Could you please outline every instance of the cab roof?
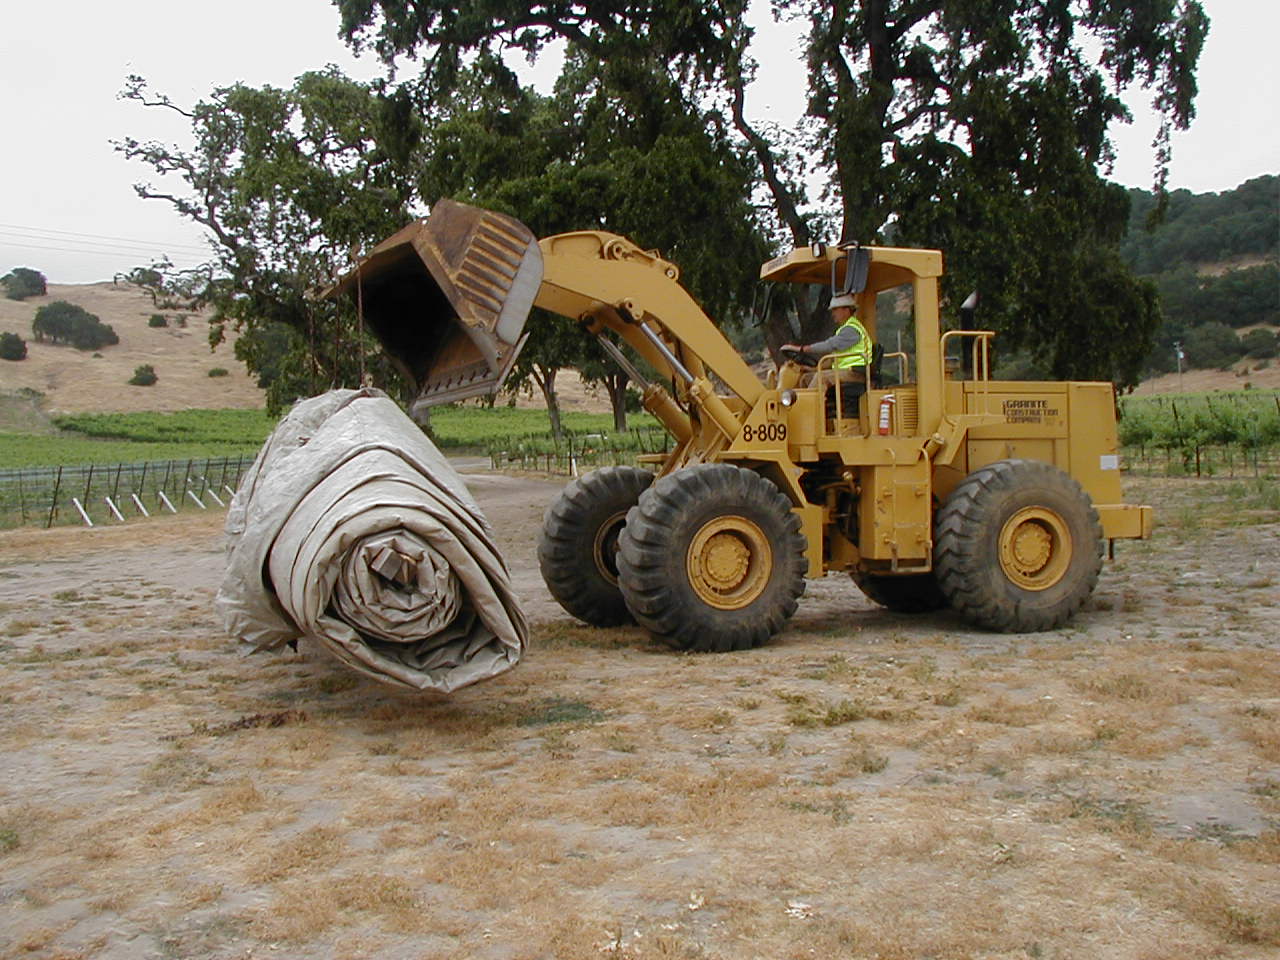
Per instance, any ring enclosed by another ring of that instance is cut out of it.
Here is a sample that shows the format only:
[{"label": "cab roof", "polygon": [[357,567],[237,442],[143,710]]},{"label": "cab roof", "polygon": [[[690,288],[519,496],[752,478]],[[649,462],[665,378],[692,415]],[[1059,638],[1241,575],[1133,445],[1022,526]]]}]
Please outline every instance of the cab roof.
[{"label": "cab roof", "polygon": [[[870,252],[867,286],[867,290],[878,291],[909,283],[916,278],[939,277],[943,272],[942,254],[940,250],[873,246],[860,248]],[[784,283],[831,283],[834,265],[839,276],[839,263],[847,258],[848,249],[819,244],[810,247],[798,248],[768,262],[761,267],[760,276],[761,281]]]}]

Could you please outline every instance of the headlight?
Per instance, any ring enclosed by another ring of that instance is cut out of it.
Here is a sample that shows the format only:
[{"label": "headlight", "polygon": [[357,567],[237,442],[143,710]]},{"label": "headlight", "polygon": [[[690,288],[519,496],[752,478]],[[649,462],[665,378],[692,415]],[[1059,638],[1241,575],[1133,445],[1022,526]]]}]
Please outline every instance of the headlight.
[{"label": "headlight", "polygon": [[780,401],[783,407],[790,407],[796,402],[796,395],[795,391],[791,389],[783,390],[780,396]]}]

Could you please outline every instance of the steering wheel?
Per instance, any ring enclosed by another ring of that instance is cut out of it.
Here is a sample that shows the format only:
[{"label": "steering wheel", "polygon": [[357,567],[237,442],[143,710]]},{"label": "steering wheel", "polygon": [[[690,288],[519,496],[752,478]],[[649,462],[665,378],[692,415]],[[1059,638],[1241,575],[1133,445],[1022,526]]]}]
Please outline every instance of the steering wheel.
[{"label": "steering wheel", "polygon": [[818,364],[818,359],[810,354],[799,350],[785,348],[780,350],[781,355],[786,359],[804,367],[816,367]]}]

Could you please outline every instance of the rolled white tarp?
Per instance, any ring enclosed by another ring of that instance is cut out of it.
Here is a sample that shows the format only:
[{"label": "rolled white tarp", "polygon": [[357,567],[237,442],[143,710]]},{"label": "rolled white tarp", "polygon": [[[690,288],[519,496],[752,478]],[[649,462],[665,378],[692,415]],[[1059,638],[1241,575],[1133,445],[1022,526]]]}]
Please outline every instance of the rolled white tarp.
[{"label": "rolled white tarp", "polygon": [[396,687],[443,695],[501,674],[521,660],[529,632],[487,522],[457,473],[416,425],[381,390],[336,390],[298,403],[278,425],[239,484],[227,516],[228,562],[215,604],[229,633],[260,651],[301,639],[315,640],[354,670]]}]

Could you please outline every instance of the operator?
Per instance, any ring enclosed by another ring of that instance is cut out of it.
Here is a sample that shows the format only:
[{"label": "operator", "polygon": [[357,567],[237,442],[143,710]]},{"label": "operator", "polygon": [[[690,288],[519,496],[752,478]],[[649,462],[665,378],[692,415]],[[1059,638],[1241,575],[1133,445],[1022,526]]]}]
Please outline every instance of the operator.
[{"label": "operator", "polygon": [[830,305],[835,331],[831,337],[808,345],[786,344],[780,349],[807,354],[815,357],[832,356],[831,369],[822,371],[822,387],[839,382],[845,386],[849,396],[856,397],[865,392],[868,380],[867,376],[872,356],[872,344],[870,336],[855,315],[855,300],[851,294],[841,294],[832,298]]}]

